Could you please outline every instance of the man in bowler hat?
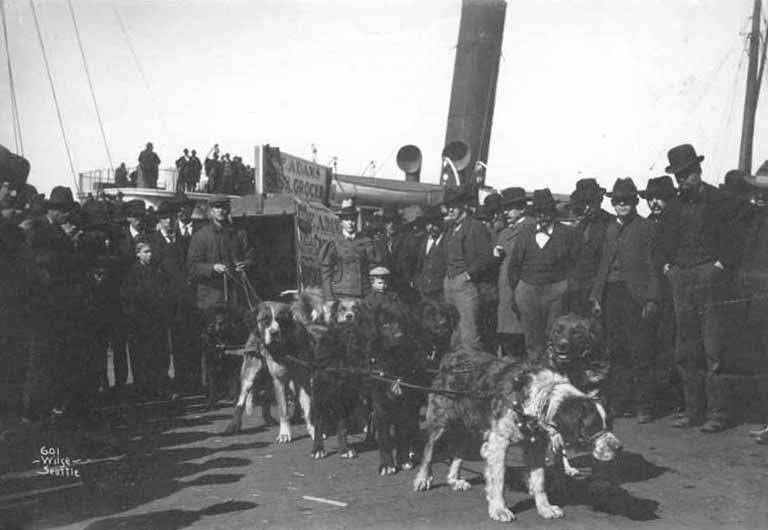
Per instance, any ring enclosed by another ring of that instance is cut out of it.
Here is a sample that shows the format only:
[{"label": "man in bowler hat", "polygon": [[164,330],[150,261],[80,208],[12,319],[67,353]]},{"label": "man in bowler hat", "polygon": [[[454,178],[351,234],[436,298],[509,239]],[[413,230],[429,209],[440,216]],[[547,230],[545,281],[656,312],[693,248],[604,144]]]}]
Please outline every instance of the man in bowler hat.
[{"label": "man in bowler hat", "polygon": [[568,277],[579,255],[580,242],[577,233],[574,229],[556,221],[557,210],[555,201],[549,189],[534,190],[531,212],[536,217],[536,223],[525,227],[511,253],[509,264],[509,282],[515,291],[515,301],[523,327],[528,360],[533,361],[539,360],[546,346],[546,338],[554,320],[564,312],[563,304],[567,289]]},{"label": "man in bowler hat", "polygon": [[637,413],[640,424],[652,421],[654,410],[654,386],[652,364],[653,351],[651,346],[659,296],[658,275],[652,260],[652,248],[655,232],[653,224],[637,214],[636,207],[639,201],[637,189],[631,178],[616,179],[612,190],[608,195],[616,212],[616,217],[607,228],[599,266],[590,298],[595,314],[604,313],[606,320],[608,354],[611,360],[611,368],[609,376],[609,400],[616,414],[622,416],[633,416]]},{"label": "man in bowler hat", "polygon": [[660,246],[664,250],[662,271],[669,280],[672,288],[676,318],[676,361],[683,379],[686,413],[673,424],[677,427],[686,428],[704,423],[700,430],[706,433],[718,432],[726,428],[730,420],[727,400],[728,378],[724,375],[726,348],[725,333],[731,310],[726,302],[732,293],[732,278],[737,259],[737,245],[730,220],[733,212],[729,211],[729,202],[723,192],[702,181],[702,156],[698,155],[691,144],[682,144],[669,150],[666,172],[674,174],[679,186],[680,206],[678,214],[664,218],[659,230]]},{"label": "man in bowler hat", "polygon": [[602,253],[603,245],[607,228],[614,220],[614,216],[604,210],[601,206],[606,190],[600,186],[594,178],[585,178],[577,181],[575,190],[570,197],[570,207],[578,219],[577,229],[580,234],[581,240],[580,251],[574,267],[569,279],[568,292],[566,296],[566,312],[573,312],[583,316],[589,316],[590,307],[588,298],[594,283]]}]

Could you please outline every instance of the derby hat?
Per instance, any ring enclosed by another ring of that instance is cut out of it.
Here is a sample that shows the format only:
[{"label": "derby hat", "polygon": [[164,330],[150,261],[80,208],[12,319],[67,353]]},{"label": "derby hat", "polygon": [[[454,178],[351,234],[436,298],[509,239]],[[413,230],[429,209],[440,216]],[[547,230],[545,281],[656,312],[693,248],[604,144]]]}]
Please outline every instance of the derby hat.
[{"label": "derby hat", "polygon": [[335,212],[338,218],[344,218],[357,217],[360,211],[355,207],[354,202],[352,198],[342,199],[341,208]]},{"label": "derby hat", "polygon": [[527,198],[525,190],[521,187],[510,187],[502,190],[500,196],[499,204],[501,208],[504,208],[514,206],[525,207],[527,203]]},{"label": "derby hat", "polygon": [[178,211],[178,205],[171,201],[163,201],[159,206],[156,212],[156,215],[158,219],[166,218],[175,216]]},{"label": "derby hat", "polygon": [[443,214],[441,208],[438,206],[430,206],[423,212],[422,218],[424,223],[428,223],[443,222]]},{"label": "derby hat", "polygon": [[557,208],[557,204],[549,188],[542,189],[534,190],[533,195],[532,205],[531,209],[533,213],[555,213]]},{"label": "derby hat", "polygon": [[698,164],[704,160],[704,156],[699,156],[692,145],[688,144],[683,144],[672,148],[668,152],[669,166],[666,167],[665,172],[668,173],[677,174]]},{"label": "derby hat", "polygon": [[125,217],[143,217],[147,213],[145,208],[145,204],[143,200],[137,199],[133,199],[124,204],[123,213]]},{"label": "derby hat", "polygon": [[754,175],[745,175],[744,178],[745,182],[750,186],[754,188],[763,189],[768,189],[768,159],[760,167]]},{"label": "derby hat", "polygon": [[646,189],[638,192],[639,196],[645,199],[657,198],[666,200],[675,196],[677,192],[671,177],[667,175],[664,175],[659,177],[649,179],[647,183]]},{"label": "derby hat", "polygon": [[477,197],[473,190],[467,187],[461,188],[447,188],[444,193],[443,199],[443,203],[447,206],[466,205],[475,204],[477,200]]},{"label": "derby hat", "polygon": [[109,224],[107,208],[106,203],[99,201],[89,201],[82,205],[81,210],[84,220],[86,226],[92,228],[98,228],[103,227]]},{"label": "derby hat", "polygon": [[220,206],[230,206],[230,197],[226,195],[220,194],[216,194],[209,199],[208,202],[209,207]]},{"label": "derby hat", "polygon": [[69,187],[61,186],[55,186],[52,190],[49,197],[45,202],[45,207],[51,209],[56,209],[68,211],[75,207],[75,203],[71,189]]},{"label": "derby hat", "polygon": [[599,185],[596,179],[592,178],[585,178],[577,180],[575,190],[570,196],[570,202],[573,204],[585,204],[597,201],[601,201],[607,190]]},{"label": "derby hat", "polygon": [[494,213],[500,209],[501,197],[499,193],[494,192],[486,196],[483,201],[483,206],[489,209],[490,213]]},{"label": "derby hat", "polygon": [[626,200],[628,199],[637,203],[638,201],[638,191],[632,178],[619,178],[615,181],[612,191],[605,194],[613,201],[622,200]]}]

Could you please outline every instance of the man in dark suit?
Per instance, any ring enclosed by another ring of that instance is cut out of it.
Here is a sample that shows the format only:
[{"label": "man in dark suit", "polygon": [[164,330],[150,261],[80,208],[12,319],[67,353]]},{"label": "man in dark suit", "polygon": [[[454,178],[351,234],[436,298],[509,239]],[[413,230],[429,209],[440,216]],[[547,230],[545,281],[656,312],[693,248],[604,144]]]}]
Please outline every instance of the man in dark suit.
[{"label": "man in dark suit", "polygon": [[430,299],[440,302],[444,302],[443,283],[446,268],[445,253],[443,242],[443,215],[439,206],[434,206],[427,209],[424,213],[422,220],[425,224],[426,232],[426,237],[418,252],[416,274],[413,282],[414,286],[419,293],[422,299]]},{"label": "man in dark suit", "polygon": [[448,211],[446,218],[449,223],[445,233],[446,273],[444,280],[444,293],[445,301],[457,310],[459,317],[458,330],[461,343],[467,349],[483,349],[480,333],[480,294],[476,283],[495,263],[492,253],[490,233],[482,223],[469,215],[469,206],[476,201],[476,195],[470,189],[460,189],[456,191],[447,190],[444,201]]},{"label": "man in dark suit", "polygon": [[161,161],[158,156],[153,150],[153,143],[147,143],[145,149],[139,155],[138,159],[145,186],[149,188],[156,188],[158,179],[159,167]]},{"label": "man in dark suit", "polygon": [[701,157],[689,143],[671,148],[668,153],[669,165],[665,171],[675,174],[680,190],[680,209],[673,215],[666,216],[660,227],[660,243],[666,254],[663,258],[663,273],[670,279],[675,306],[677,330],[676,360],[683,379],[687,414],[674,423],[675,427],[686,428],[706,421],[700,430],[707,433],[719,432],[728,426],[729,416],[727,399],[728,379],[724,374],[725,334],[731,308],[724,302],[731,296],[733,273],[737,259],[738,240],[733,232],[731,222],[735,215],[729,209],[730,200],[723,192],[702,181]]},{"label": "man in dark suit", "polygon": [[176,191],[184,191],[187,189],[187,185],[190,180],[189,171],[190,173],[190,164],[191,160],[189,156],[189,151],[186,147],[183,151],[183,155],[174,162],[177,170]]},{"label": "man in dark suit", "polygon": [[194,201],[190,200],[185,193],[180,192],[175,195],[173,200],[178,210],[178,219],[174,227],[174,232],[182,247],[184,256],[186,256],[192,236],[196,229],[195,223],[193,222],[192,215],[194,208]]},{"label": "man in dark suit", "polygon": [[515,289],[515,302],[519,311],[524,333],[528,360],[533,361],[540,359],[544,351],[548,334],[555,319],[563,314],[563,307],[569,275],[579,254],[579,243],[578,234],[574,229],[556,221],[557,210],[555,201],[549,189],[534,190],[531,212],[536,218],[536,224],[525,227],[511,253],[509,264],[510,285]]},{"label": "man in dark suit", "polygon": [[200,362],[199,328],[195,327],[194,310],[194,296],[188,280],[186,264],[186,248],[175,230],[178,204],[164,201],[157,210],[158,230],[152,235],[153,260],[157,262],[169,280],[169,290],[168,295],[171,312],[169,324],[175,375],[176,391],[190,393],[200,389],[198,382]]},{"label": "man in dark suit", "polygon": [[606,190],[600,186],[594,178],[587,178],[577,181],[575,190],[570,197],[572,211],[579,220],[577,229],[581,237],[580,252],[569,279],[568,291],[566,299],[566,311],[571,312],[584,316],[588,316],[590,311],[589,296],[593,286],[600,261],[607,227],[614,221],[614,217],[601,207]]},{"label": "man in dark suit", "polygon": [[609,196],[618,217],[607,226],[605,241],[594,285],[590,297],[595,314],[605,313],[606,321],[608,355],[611,360],[611,371],[609,377],[609,401],[618,415],[634,416],[636,406],[640,423],[649,423],[653,417],[652,343],[659,292],[658,277],[652,259],[652,249],[655,233],[654,224],[637,214],[638,192],[631,178],[617,180]]},{"label": "man in dark suit", "polygon": [[[144,224],[145,212],[145,205],[144,201],[136,199],[123,204],[119,215],[125,218],[127,225],[122,228],[117,237],[117,253],[119,265],[114,272],[121,284],[136,261],[136,254],[135,247],[138,240],[146,234]],[[128,374],[128,364],[126,348],[130,347],[128,339],[129,330],[127,320],[123,318],[115,325],[113,340],[113,360],[115,380],[115,390],[120,391],[127,382]]]}]

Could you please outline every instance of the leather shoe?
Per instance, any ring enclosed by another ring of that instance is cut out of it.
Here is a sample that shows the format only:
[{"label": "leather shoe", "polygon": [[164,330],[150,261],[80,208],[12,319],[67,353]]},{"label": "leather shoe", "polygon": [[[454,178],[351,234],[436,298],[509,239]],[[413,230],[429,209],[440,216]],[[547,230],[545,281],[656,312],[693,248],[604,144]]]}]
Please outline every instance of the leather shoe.
[{"label": "leather shoe", "polygon": [[639,424],[644,424],[651,423],[654,419],[652,414],[649,412],[640,412],[637,417],[637,420]]},{"label": "leather shoe", "polygon": [[720,432],[726,429],[727,425],[724,421],[720,420],[708,420],[700,429],[701,432],[710,434]]},{"label": "leather shoe", "polygon": [[671,425],[676,428],[681,428],[681,429],[694,427],[697,424],[688,416],[683,416],[673,421]]}]

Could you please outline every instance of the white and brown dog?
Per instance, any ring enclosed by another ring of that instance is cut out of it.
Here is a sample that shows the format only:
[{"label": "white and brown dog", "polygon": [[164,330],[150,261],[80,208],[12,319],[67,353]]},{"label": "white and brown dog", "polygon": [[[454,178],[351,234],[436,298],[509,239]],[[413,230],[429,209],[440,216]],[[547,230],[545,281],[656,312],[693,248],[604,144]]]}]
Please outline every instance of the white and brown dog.
[{"label": "white and brown dog", "polygon": [[[277,439],[278,443],[288,443],[292,440],[287,392],[290,388],[303,410],[309,436],[314,438],[314,428],[311,422],[310,387],[310,371],[303,362],[312,362],[314,340],[307,327],[294,313],[295,308],[287,304],[267,301],[260,303],[255,312],[255,323],[245,347],[244,359],[241,371],[241,383],[239,396],[232,419],[224,432],[229,435],[239,431],[242,424],[243,411],[251,412],[253,384],[260,370],[266,366],[272,379],[279,413],[279,433]],[[299,359],[300,363],[290,360],[288,356]]]},{"label": "white and brown dog", "polygon": [[[470,484],[459,475],[465,441],[473,436],[483,435],[481,455],[485,462],[486,496],[491,519],[504,522],[514,520],[514,515],[503,499],[506,451],[512,444],[522,448],[527,471],[527,484],[540,515],[546,519],[563,517],[561,507],[550,504],[545,489],[545,463],[548,444],[557,455],[563,455],[565,447],[589,447],[594,457],[602,461],[612,460],[621,446],[619,440],[607,429],[603,407],[574,387],[565,376],[542,367],[526,367],[513,360],[501,359],[486,353],[457,351],[444,357],[432,386],[445,392],[430,394],[427,412],[427,439],[421,464],[414,482],[415,491],[428,490],[432,484],[431,465],[435,443],[445,434],[453,457],[447,477],[448,484],[457,491],[469,489]],[[544,443],[539,443],[528,431],[531,426],[545,430]]]}]

